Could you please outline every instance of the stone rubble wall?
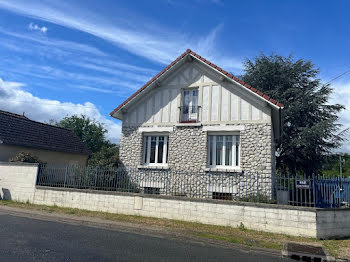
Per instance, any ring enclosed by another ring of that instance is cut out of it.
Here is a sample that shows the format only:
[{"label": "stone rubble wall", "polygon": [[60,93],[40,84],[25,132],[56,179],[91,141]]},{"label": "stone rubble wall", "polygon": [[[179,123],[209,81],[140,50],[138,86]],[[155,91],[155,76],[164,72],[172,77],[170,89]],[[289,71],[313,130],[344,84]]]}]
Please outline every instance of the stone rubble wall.
[{"label": "stone rubble wall", "polygon": [[[169,169],[182,170],[190,170],[197,171],[206,168],[207,164],[207,132],[203,131],[201,127],[182,126],[180,127],[174,127],[174,131],[169,133],[168,160]],[[273,146],[272,141],[272,133],[271,124],[267,123],[261,123],[257,124],[244,124],[245,130],[240,132],[241,154],[241,167],[245,172],[252,173],[258,172],[267,175],[271,175],[272,171],[272,150]],[[136,167],[142,164],[142,159],[143,145],[142,141],[143,137],[142,133],[137,132],[138,127],[132,126],[123,126],[120,149],[120,158],[125,167]]]},{"label": "stone rubble wall", "polygon": [[143,145],[142,141],[143,139],[142,133],[137,132],[137,127],[124,127],[124,125],[123,124],[121,138],[119,155],[121,161],[124,166],[130,168],[130,167],[134,168],[138,168],[136,167],[141,164],[142,159]]},{"label": "stone rubble wall", "polygon": [[169,133],[169,155],[168,162],[169,168],[176,170],[197,171],[206,168],[207,158],[207,136],[206,132],[202,130],[202,127],[191,127],[186,126],[182,127],[175,127],[173,132]]},{"label": "stone rubble wall", "polygon": [[[271,182],[264,177],[253,174],[242,174],[222,172],[207,172],[181,171],[165,170],[127,169],[126,172],[133,184],[143,192],[145,192],[143,188],[159,188],[159,194],[169,196],[183,196],[191,198],[212,198],[214,192],[219,193],[223,193],[222,196],[226,193],[231,194],[233,200],[239,200],[260,201],[265,202],[270,200],[271,190]],[[256,199],[257,193],[258,193],[260,198],[265,196],[265,198]]]},{"label": "stone rubble wall", "polygon": [[[258,187],[253,180],[251,181],[251,185],[245,184],[246,188],[248,185],[250,191],[255,188],[260,187],[265,194],[272,195],[273,169],[272,165],[274,162],[273,155],[272,128],[270,123],[258,123],[254,124],[244,124],[244,130],[240,132],[240,154],[241,168],[245,174],[254,175],[259,174],[259,183]],[[168,165],[170,170],[177,171],[196,172],[200,174],[205,173],[204,170],[207,166],[207,132],[203,131],[202,126],[175,126],[172,132],[169,133],[168,157]],[[136,168],[142,164],[143,141],[143,134],[137,131],[138,127],[132,126],[124,126],[123,124],[120,153],[120,158],[124,166],[128,168]],[[197,188],[196,190],[202,192],[207,191],[207,188]],[[194,190],[196,183],[188,185]],[[234,174],[228,173],[228,177]],[[177,180],[181,180],[179,175]]]}]

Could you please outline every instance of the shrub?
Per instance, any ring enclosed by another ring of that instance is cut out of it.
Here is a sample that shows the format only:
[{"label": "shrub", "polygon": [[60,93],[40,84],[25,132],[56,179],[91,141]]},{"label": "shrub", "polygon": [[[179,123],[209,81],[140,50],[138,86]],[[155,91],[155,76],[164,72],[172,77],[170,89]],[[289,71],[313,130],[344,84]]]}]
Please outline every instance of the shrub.
[{"label": "shrub", "polygon": [[38,157],[31,154],[27,152],[23,152],[23,151],[19,153],[14,157],[9,159],[9,162],[19,162],[34,163],[45,164],[45,162],[40,160]]}]

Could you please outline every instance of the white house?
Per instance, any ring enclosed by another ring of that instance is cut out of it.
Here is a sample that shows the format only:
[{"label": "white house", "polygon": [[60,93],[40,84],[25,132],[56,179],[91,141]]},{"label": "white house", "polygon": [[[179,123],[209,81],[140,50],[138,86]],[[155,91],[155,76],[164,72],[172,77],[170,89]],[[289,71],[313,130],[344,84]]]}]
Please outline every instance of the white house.
[{"label": "white house", "polygon": [[122,120],[122,131],[120,151],[120,159],[125,166],[141,169],[161,169],[209,172],[248,173],[259,172],[269,178],[273,176],[275,169],[275,146],[281,135],[281,112],[283,105],[235,77],[189,49],[121,104],[111,113],[112,117]]}]

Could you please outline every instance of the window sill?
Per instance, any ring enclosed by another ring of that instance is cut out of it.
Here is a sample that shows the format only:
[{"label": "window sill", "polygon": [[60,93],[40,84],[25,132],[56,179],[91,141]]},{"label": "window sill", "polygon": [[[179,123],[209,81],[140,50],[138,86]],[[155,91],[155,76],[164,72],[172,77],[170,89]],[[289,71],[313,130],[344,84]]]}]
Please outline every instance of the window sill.
[{"label": "window sill", "polygon": [[189,122],[185,123],[176,123],[176,126],[200,126],[203,124],[196,122]]},{"label": "window sill", "polygon": [[148,165],[140,165],[136,168],[141,169],[145,169],[160,170],[168,170],[169,168],[169,166],[164,166]]},{"label": "window sill", "polygon": [[207,172],[220,172],[235,173],[242,173],[242,169],[240,168],[205,168],[204,170]]}]

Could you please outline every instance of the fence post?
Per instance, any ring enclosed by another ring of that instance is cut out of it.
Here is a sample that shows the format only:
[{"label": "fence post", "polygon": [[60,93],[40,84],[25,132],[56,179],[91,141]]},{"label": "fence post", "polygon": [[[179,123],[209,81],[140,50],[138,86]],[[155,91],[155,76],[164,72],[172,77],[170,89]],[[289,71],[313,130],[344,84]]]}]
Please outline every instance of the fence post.
[{"label": "fence post", "polygon": [[94,189],[98,188],[97,187],[97,166],[95,169],[95,184]]},{"label": "fence post", "polygon": [[313,204],[315,208],[316,206],[316,180],[315,182],[316,177],[313,173],[312,177],[313,185],[312,189],[313,187]]},{"label": "fence post", "polygon": [[41,165],[39,162],[37,168],[38,168],[37,171],[36,180],[35,185],[38,185],[40,173],[41,171]]},{"label": "fence post", "polygon": [[68,170],[68,166],[66,166],[65,176],[64,181],[64,187],[66,187],[66,183]]}]

